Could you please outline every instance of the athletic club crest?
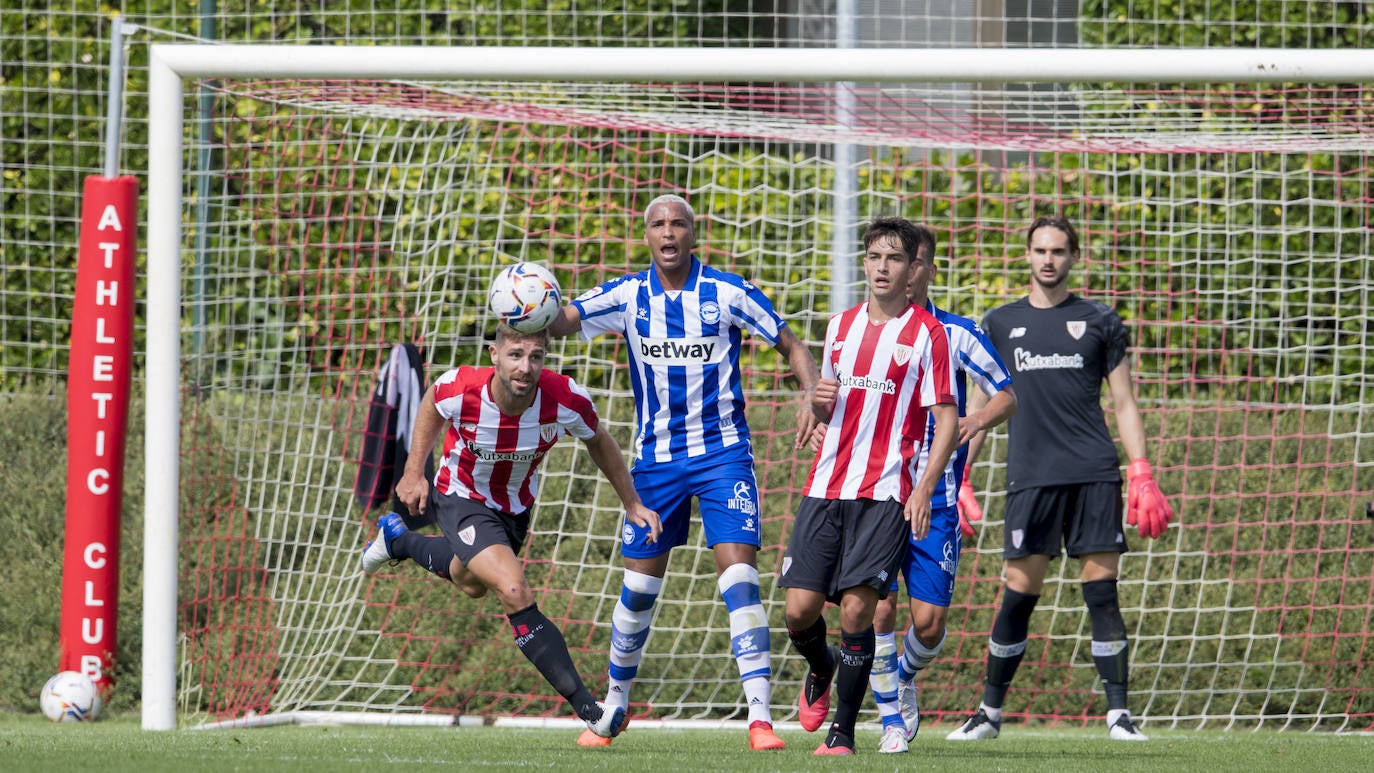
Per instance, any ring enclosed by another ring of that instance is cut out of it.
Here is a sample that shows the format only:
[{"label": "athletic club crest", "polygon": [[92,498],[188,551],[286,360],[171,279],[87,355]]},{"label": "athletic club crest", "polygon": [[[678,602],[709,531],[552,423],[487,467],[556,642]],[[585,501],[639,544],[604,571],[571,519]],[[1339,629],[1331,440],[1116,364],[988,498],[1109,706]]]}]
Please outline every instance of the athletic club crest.
[{"label": "athletic club crest", "polygon": [[475,527],[470,525],[458,532],[459,539],[466,545],[470,546],[474,544],[475,536]]},{"label": "athletic club crest", "polygon": [[899,366],[904,366],[909,361],[912,354],[912,349],[910,346],[900,345],[893,348],[893,361]]},{"label": "athletic club crest", "polygon": [[541,439],[545,442],[553,442],[558,436],[560,425],[554,423],[552,424],[542,424],[540,427],[540,433]]},{"label": "athletic club crest", "polygon": [[1012,543],[1015,548],[1020,549],[1024,542],[1024,530],[1020,529],[1016,529],[1012,531]]},{"label": "athletic club crest", "polygon": [[1066,321],[1067,333],[1076,340],[1081,339],[1086,330],[1086,321],[1080,320]]}]

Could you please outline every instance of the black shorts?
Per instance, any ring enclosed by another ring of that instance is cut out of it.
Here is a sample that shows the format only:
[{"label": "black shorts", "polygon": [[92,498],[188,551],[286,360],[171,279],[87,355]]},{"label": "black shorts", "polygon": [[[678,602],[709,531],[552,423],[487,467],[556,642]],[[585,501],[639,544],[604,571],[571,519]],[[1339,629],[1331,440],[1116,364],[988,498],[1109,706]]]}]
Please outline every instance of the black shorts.
[{"label": "black shorts", "polygon": [[1033,555],[1059,556],[1061,543],[1070,558],[1095,553],[1125,553],[1128,549],[1122,523],[1123,506],[1121,482],[1095,482],[1022,489],[1007,495],[1004,530],[1004,559],[1022,558]]},{"label": "black shorts", "polygon": [[779,585],[822,592],[832,603],[838,603],[841,591],[865,585],[878,589],[880,599],[886,597],[901,565],[910,531],[900,503],[892,500],[830,500],[803,496],[792,530],[779,581]]},{"label": "black shorts", "polygon": [[469,561],[487,547],[497,544],[508,545],[518,556],[528,535],[532,509],[514,516],[495,510],[482,503],[457,495],[435,493],[430,503],[430,509],[461,563],[466,567]]}]

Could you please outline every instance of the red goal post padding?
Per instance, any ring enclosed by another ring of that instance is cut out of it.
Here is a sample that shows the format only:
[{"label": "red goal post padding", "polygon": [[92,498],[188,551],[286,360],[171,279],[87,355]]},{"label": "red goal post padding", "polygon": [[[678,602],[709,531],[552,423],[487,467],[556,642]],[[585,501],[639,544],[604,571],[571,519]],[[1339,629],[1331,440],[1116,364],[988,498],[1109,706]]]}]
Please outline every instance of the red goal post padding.
[{"label": "red goal post padding", "polygon": [[113,177],[90,176],[85,179],[68,379],[67,474],[66,523],[62,591],[60,670],[75,670],[89,675],[107,696],[113,687],[112,670],[117,628],[121,502],[130,381],[135,295],[134,277],[138,179],[130,176]]}]

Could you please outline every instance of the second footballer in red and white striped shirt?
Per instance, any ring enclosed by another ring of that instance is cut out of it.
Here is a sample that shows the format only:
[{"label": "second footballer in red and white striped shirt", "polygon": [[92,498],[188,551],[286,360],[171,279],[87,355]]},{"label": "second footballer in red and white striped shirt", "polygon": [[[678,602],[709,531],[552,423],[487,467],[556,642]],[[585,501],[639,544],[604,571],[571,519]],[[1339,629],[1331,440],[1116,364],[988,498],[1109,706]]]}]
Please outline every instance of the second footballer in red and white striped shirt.
[{"label": "second footballer in red and white striped shirt", "polygon": [[[539,483],[538,468],[548,452],[567,433],[583,441],[590,457],[612,485],[626,509],[626,521],[645,529],[651,542],[661,533],[661,519],[640,500],[617,442],[601,424],[588,393],[570,378],[544,369],[548,332],[522,333],[501,323],[489,351],[491,367],[459,367],[444,373],[424,395],[416,414],[410,452],[395,496],[414,514],[432,511],[443,536],[427,535],[408,530],[400,516],[393,513],[379,518],[377,538],[363,551],[362,570],[370,575],[390,561],[408,559],[453,584],[470,597],[496,596],[509,620],[515,644],[598,737],[612,738],[624,724],[625,707],[600,705],[591,695],[576,669],[560,629],[539,610],[518,556],[528,536]],[[444,439],[443,460],[432,484],[425,479],[424,466],[442,432]]]},{"label": "second footballer in red and white striped shirt", "polygon": [[[869,290],[866,302],[832,317],[827,330],[819,380],[811,402],[814,414],[827,425],[822,445],[812,466],[783,561],[780,584],[787,588],[786,613],[789,638],[810,667],[799,700],[799,721],[807,731],[818,729],[828,715],[830,682],[836,683],[837,705],[833,723],[815,755],[852,755],[856,720],[872,670],[875,642],[873,619],[878,599],[886,595],[905,555],[908,535],[923,540],[930,527],[931,497],[958,439],[955,379],[946,332],[933,315],[907,301],[907,288],[916,264],[919,236],[914,225],[901,217],[875,220],[864,234],[864,268]],[[840,606],[840,647],[826,644],[825,602]],[[925,466],[920,462],[929,411],[936,423]]]},{"label": "second footballer in red and white striped shirt", "polygon": [[442,465],[434,479],[437,492],[462,496],[508,514],[523,513],[535,504],[539,481],[539,466],[544,457],[565,433],[581,440],[591,439],[596,433],[599,419],[589,394],[571,378],[549,370],[540,371],[532,403],[519,415],[504,414],[487,389],[495,372],[493,367],[460,366],[443,374],[434,382],[433,401],[440,416],[452,423],[444,439]]}]

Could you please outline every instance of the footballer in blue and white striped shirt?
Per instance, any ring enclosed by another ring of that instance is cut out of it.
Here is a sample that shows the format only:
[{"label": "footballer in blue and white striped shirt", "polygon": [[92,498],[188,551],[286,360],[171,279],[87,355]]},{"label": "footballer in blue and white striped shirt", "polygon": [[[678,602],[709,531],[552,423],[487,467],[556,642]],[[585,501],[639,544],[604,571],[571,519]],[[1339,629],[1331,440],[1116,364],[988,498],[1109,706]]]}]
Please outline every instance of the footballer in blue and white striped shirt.
[{"label": "footballer in blue and white striped shirt", "polygon": [[[730,613],[732,645],[749,709],[751,749],[776,749],[784,746],[772,729],[769,686],[771,678],[769,625],[760,595],[756,556],[760,541],[760,507],[738,358],[745,333],[762,337],[787,360],[805,395],[814,388],[820,372],[811,352],[782,319],[762,291],[739,275],[705,266],[692,252],[696,243],[695,214],[684,198],[670,194],[655,198],[645,211],[645,240],[653,259],[649,269],[609,280],[573,300],[549,328],[552,335],[617,333],[625,338],[638,419],[633,468],[635,486],[646,506],[660,513],[664,532],[653,542],[648,531],[626,521],[621,532],[625,574],[621,596],[613,614],[607,704],[627,707],[671,549],[687,541],[692,499],[696,498],[706,539],[715,554],[719,589]],[[798,400],[796,448],[802,448],[816,422],[806,399]],[[610,740],[584,732],[579,745],[606,745]]]}]

